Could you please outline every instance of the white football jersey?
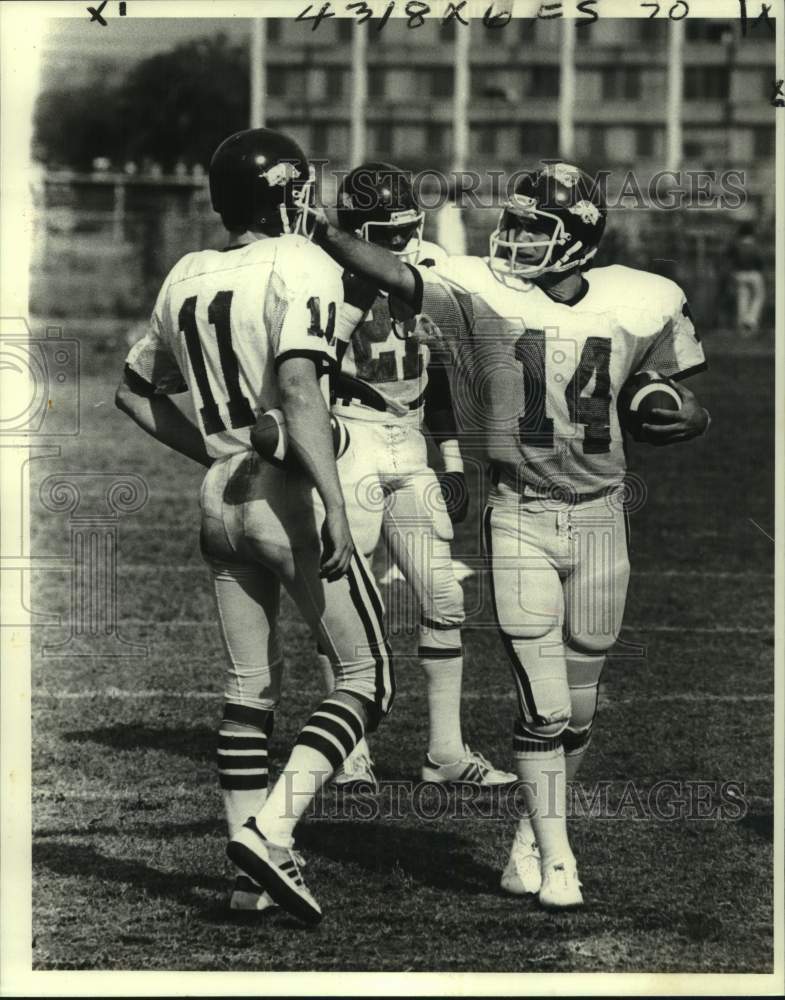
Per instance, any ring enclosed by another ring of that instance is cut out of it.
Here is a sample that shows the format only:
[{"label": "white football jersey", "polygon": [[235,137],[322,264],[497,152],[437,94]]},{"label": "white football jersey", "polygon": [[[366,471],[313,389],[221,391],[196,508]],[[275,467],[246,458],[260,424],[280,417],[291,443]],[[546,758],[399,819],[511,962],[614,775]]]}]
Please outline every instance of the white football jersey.
[{"label": "white football jersey", "polygon": [[621,388],[632,374],[650,368],[665,376],[684,377],[706,366],[683,291],[668,278],[618,265],[588,270],[581,294],[570,304],[556,302],[535,284],[492,271],[486,258],[450,258],[437,269],[417,268],[423,283],[422,312],[452,345],[458,363],[453,394],[456,424],[464,436],[475,436],[483,445],[496,480],[517,495],[525,486],[538,493],[559,486],[572,495],[591,495],[620,484],[626,469],[623,434],[619,424],[616,402]]},{"label": "white football jersey", "polygon": [[[380,409],[352,398],[347,412],[338,399],[341,414],[352,418],[386,422],[400,418],[420,425],[428,380],[429,348],[417,335],[418,319],[404,305],[380,292],[368,310],[352,303],[348,297],[339,317],[336,333],[341,372],[359,380],[374,391]],[[422,241],[416,261],[423,267],[431,267],[447,261],[446,253],[435,244]]]},{"label": "white football jersey", "polygon": [[[282,360],[295,356],[312,357],[320,374],[327,374],[335,362],[335,326],[343,301],[341,271],[326,253],[299,235],[263,239],[223,250],[205,250],[186,255],[172,268],[159,293],[147,334],[133,346],[126,360],[127,368],[157,393],[168,394],[191,390],[200,427],[209,454],[215,458],[250,449],[250,430],[260,412],[281,406],[275,373]],[[329,396],[328,378],[322,382],[325,399]]]}]

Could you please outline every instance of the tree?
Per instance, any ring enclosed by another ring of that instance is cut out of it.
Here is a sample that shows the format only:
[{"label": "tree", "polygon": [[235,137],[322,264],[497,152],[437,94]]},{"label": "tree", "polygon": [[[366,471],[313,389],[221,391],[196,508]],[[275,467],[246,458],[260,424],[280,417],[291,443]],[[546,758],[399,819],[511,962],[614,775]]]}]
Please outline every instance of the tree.
[{"label": "tree", "polygon": [[47,163],[88,170],[94,157],[107,156],[117,167],[129,161],[152,160],[170,171],[178,161],[206,166],[215,148],[230,133],[247,127],[249,112],[248,56],[245,47],[229,43],[224,34],[185,43],[168,52],[157,54],[135,65],[120,84],[109,89],[98,80],[85,87],[45,92],[39,99],[35,115],[35,156]]},{"label": "tree", "polygon": [[117,95],[96,80],[82,87],[44,92],[40,96],[36,107],[34,125],[34,156],[50,166],[70,167],[78,170],[89,170],[94,158],[102,156],[113,158],[118,154],[122,141],[116,111]]}]

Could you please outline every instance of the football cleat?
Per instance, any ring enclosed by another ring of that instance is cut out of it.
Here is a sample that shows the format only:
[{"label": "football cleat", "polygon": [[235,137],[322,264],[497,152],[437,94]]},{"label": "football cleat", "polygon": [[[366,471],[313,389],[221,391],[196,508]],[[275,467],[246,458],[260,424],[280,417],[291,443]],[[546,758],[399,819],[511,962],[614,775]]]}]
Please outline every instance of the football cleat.
[{"label": "football cleat", "polygon": [[541,861],[539,849],[533,837],[533,833],[530,829],[523,834],[516,830],[507,864],[501,876],[501,888],[508,893],[519,895],[539,893],[542,883]]},{"label": "football cleat", "polygon": [[517,781],[515,774],[497,769],[479,752],[471,751],[468,745],[464,746],[465,755],[454,762],[446,764],[439,764],[433,761],[429,754],[426,754],[425,763],[421,771],[422,781],[437,783],[467,783],[490,787],[504,785]]},{"label": "football cleat", "polygon": [[271,908],[277,908],[277,905],[263,888],[245,875],[241,875],[236,878],[230,899],[229,908],[234,911],[261,912]]},{"label": "football cleat", "polygon": [[255,819],[251,816],[227,846],[227,854],[232,862],[269,893],[273,901],[293,915],[310,924],[318,923],[322,917],[321,908],[305,885],[300,872],[305,863],[301,856],[292,849],[269,841],[257,827]]},{"label": "football cleat", "polygon": [[582,906],[584,901],[575,861],[561,861],[549,865],[543,870],[542,883],[539,893],[539,904],[545,908],[552,909],[567,909]]},{"label": "football cleat", "polygon": [[373,769],[373,761],[370,756],[366,741],[362,740],[349,755],[345,760],[341,768],[336,771],[332,781],[343,792],[355,791],[378,792],[378,782]]}]

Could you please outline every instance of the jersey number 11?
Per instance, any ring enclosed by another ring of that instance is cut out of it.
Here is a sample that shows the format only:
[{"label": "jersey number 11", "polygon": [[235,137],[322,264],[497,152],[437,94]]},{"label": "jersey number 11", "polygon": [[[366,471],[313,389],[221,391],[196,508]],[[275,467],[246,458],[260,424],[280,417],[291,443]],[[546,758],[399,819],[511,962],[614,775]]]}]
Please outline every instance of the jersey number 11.
[{"label": "jersey number 11", "polygon": [[[239,366],[232,344],[230,314],[233,291],[218,291],[208,307],[208,322],[214,327],[223,379],[228,397],[227,406],[231,427],[235,429],[253,425],[255,418],[249,400],[243,395],[239,379]],[[209,380],[196,320],[196,295],[185,300],[180,310],[178,319],[179,327],[184,334],[189,357],[203,405],[200,410],[206,436],[227,430],[221,417]]]}]

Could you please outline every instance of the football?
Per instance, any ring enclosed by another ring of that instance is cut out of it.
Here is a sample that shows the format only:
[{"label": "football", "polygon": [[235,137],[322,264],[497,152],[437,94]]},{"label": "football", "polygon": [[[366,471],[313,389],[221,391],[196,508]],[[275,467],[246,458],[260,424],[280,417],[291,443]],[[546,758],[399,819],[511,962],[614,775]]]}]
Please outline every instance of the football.
[{"label": "football", "polygon": [[681,407],[681,397],[671,381],[655,371],[643,371],[635,374],[624,385],[618,399],[618,410],[621,426],[637,440],[641,438],[643,424],[662,422],[652,415],[652,410],[659,409],[678,411]]},{"label": "football", "polygon": [[[272,409],[261,415],[253,431],[253,442],[255,450],[264,458],[274,464],[281,465],[285,463],[289,445],[289,441],[285,418],[282,410]],[[337,458],[341,458],[348,450],[350,439],[349,432],[344,423],[332,415],[330,419],[332,431],[334,453]]]}]

